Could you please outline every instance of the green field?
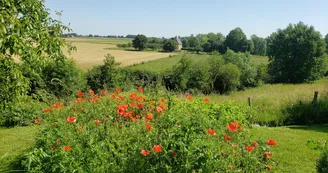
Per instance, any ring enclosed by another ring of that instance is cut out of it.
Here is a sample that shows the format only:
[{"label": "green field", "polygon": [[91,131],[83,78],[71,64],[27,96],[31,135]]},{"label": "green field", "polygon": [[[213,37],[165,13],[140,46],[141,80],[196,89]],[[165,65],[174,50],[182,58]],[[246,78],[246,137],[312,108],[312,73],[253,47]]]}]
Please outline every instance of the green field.
[{"label": "green field", "polygon": [[[183,53],[183,52],[178,55],[172,56],[168,58],[165,58],[148,62],[134,65],[129,67],[130,68],[138,70],[142,70],[145,69],[154,72],[162,72],[166,70],[171,68],[179,62],[182,57],[186,57],[191,58],[193,66],[194,65],[200,66],[203,65],[207,65],[208,62],[206,60],[213,55],[211,55],[204,53],[200,54],[190,53]],[[257,56],[253,56],[253,64],[257,65],[262,64],[267,64],[268,62],[268,58],[266,57]]]}]

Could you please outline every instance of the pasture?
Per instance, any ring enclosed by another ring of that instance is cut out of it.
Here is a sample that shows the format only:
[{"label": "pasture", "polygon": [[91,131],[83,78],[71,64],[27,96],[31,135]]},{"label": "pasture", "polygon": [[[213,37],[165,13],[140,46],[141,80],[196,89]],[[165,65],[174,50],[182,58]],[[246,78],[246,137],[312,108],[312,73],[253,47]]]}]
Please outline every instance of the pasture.
[{"label": "pasture", "polygon": [[166,53],[147,51],[140,52],[138,51],[134,51],[133,49],[125,50],[117,48],[116,45],[117,44],[127,43],[132,41],[131,39],[123,38],[67,38],[66,41],[77,47],[77,51],[70,54],[68,54],[66,50],[64,51],[67,56],[74,59],[79,67],[83,69],[91,69],[93,66],[103,64],[104,56],[109,53],[114,56],[116,61],[121,63],[122,66],[127,66],[140,63],[164,58],[169,56],[171,53]]}]

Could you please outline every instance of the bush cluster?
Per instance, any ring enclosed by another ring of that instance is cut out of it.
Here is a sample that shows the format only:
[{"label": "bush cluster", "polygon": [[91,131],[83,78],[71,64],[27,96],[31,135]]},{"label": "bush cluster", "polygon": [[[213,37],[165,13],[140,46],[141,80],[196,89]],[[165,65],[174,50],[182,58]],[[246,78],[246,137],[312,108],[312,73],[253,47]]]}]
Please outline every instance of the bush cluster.
[{"label": "bush cluster", "polygon": [[64,106],[60,103],[53,109],[45,109],[44,114],[35,120],[36,124],[43,124],[44,128],[38,138],[37,147],[26,156],[23,164],[29,172],[140,172],[258,172],[274,169],[274,162],[271,157],[275,153],[271,152],[270,147],[276,144],[273,140],[263,141],[253,140],[245,129],[247,122],[247,118],[251,116],[251,110],[245,106],[229,103],[222,105],[211,104],[208,99],[200,100],[195,100],[189,95],[184,100],[158,95],[148,95],[143,93],[143,88],[138,88],[138,92],[132,93],[121,93],[119,87],[109,94],[104,90],[98,95],[90,89],[89,94],[81,92],[77,94],[76,103],[70,106]]}]

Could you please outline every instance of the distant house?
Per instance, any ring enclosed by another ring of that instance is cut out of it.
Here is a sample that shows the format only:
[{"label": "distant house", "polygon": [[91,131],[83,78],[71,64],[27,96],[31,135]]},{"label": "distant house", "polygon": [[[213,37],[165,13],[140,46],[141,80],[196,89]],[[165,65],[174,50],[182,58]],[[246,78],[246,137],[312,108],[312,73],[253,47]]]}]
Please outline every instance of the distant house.
[{"label": "distant house", "polygon": [[182,42],[180,38],[181,37],[175,36],[175,42],[176,40],[178,47],[177,45],[177,50],[181,51],[182,47]]}]

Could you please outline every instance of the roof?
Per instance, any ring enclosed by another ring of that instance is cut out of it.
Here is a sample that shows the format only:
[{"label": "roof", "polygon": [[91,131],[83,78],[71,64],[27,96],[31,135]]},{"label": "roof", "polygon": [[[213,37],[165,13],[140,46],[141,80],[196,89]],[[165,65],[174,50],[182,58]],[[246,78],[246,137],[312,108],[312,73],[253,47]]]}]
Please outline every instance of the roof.
[{"label": "roof", "polygon": [[179,45],[182,45],[182,42],[179,36],[178,38],[176,35],[175,39]]}]

